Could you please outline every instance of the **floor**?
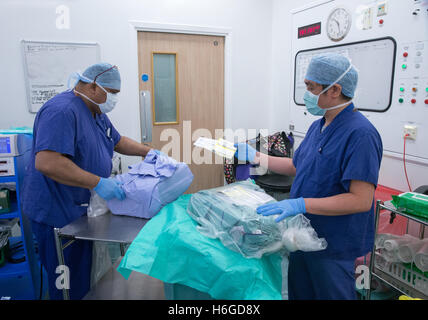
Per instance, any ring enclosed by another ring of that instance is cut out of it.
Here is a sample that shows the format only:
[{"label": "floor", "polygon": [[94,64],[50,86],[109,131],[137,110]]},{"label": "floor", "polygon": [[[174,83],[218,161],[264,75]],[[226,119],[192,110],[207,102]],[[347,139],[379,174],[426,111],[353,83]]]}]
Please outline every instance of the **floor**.
[{"label": "floor", "polygon": [[116,270],[121,260],[120,257],[114,264],[113,266],[91,290],[84,298],[84,300],[164,300],[165,298],[163,282],[150,276],[135,272],[132,272],[128,280],[127,280]]}]

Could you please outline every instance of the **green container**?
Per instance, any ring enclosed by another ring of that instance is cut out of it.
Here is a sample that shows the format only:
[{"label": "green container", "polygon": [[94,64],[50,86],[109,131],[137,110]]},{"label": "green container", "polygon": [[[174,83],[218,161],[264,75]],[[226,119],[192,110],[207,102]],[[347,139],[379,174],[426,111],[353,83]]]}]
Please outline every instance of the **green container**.
[{"label": "green container", "polygon": [[408,192],[407,193],[403,193],[399,195],[392,195],[392,203],[397,209],[406,213],[412,215],[428,218],[428,196],[420,193]]},{"label": "green container", "polygon": [[9,190],[7,189],[1,189],[0,192],[0,214],[5,213],[7,213],[11,211],[10,198]]},{"label": "green container", "polygon": [[413,264],[411,263],[403,263],[403,265],[407,268],[416,272],[428,279],[428,272],[424,272],[422,271]]}]

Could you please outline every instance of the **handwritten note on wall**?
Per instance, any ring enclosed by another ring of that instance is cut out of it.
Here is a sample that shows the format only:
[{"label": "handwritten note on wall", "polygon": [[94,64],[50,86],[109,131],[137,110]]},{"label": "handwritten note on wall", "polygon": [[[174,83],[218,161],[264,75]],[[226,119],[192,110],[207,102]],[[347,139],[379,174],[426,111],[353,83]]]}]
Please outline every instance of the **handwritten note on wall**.
[{"label": "handwritten note on wall", "polygon": [[46,101],[58,94],[68,89],[68,79],[71,73],[78,71],[82,72],[89,66],[100,61],[100,50],[98,44],[70,43],[66,43],[22,41],[22,45],[24,60],[25,78],[27,93],[28,108],[30,112],[35,113],[41,108]]}]

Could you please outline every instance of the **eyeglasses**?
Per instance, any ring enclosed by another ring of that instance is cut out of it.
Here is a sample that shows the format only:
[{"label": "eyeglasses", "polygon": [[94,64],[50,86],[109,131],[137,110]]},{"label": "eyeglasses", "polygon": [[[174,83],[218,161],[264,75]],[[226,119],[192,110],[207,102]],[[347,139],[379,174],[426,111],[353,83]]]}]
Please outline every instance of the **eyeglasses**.
[{"label": "eyeglasses", "polygon": [[95,83],[97,78],[98,77],[106,72],[115,68],[117,69],[117,66],[115,65],[110,68],[100,73],[94,78],[93,82]]}]

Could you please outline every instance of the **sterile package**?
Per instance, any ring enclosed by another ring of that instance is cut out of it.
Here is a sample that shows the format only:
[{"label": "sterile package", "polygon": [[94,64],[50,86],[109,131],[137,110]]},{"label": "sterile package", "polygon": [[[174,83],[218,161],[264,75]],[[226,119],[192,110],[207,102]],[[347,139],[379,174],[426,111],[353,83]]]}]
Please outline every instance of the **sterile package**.
[{"label": "sterile package", "polygon": [[109,253],[109,249],[107,243],[99,241],[94,241],[92,249],[92,255],[91,278],[91,288],[95,286],[98,282],[104,275],[107,272],[111,269],[112,265],[112,260]]},{"label": "sterile package", "polygon": [[428,218],[428,196],[420,193],[411,192],[407,192],[399,195],[392,195],[392,204],[398,209],[410,214],[423,217]]},{"label": "sterile package", "polygon": [[157,155],[154,151],[150,151],[142,162],[132,165],[127,173],[114,177],[121,183],[126,196],[124,200],[113,199],[107,201],[107,205],[113,214],[131,216],[143,218],[150,218],[157,214],[163,206],[175,200],[186,191],[193,181],[193,175],[186,163],[179,162],[165,155]]},{"label": "sterile package", "polygon": [[109,209],[105,200],[98,195],[94,190],[91,190],[91,196],[87,212],[87,216],[90,217],[95,217],[100,216],[108,212],[110,210]]},{"label": "sterile package", "polygon": [[203,137],[199,137],[194,143],[195,146],[203,148],[215,153],[216,154],[220,156],[228,159],[232,159],[237,149],[235,148],[233,143],[220,138],[221,139],[215,140]]},{"label": "sterile package", "polygon": [[301,214],[285,219],[278,223],[275,222],[276,216],[264,216],[257,214],[256,208],[263,204],[277,201],[250,180],[245,180],[222,187],[201,191],[193,195],[190,200],[187,209],[188,214],[198,223],[197,229],[204,235],[211,238],[219,238],[223,245],[230,249],[240,253],[247,258],[259,258],[263,255],[284,250],[291,252],[298,250],[309,251],[324,250],[327,246],[325,239],[320,239],[306,217]]}]

